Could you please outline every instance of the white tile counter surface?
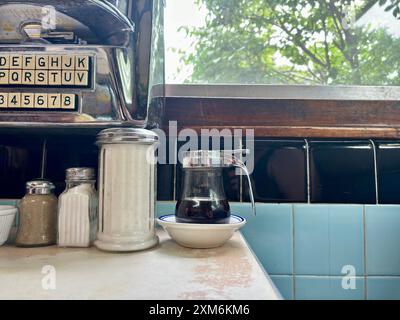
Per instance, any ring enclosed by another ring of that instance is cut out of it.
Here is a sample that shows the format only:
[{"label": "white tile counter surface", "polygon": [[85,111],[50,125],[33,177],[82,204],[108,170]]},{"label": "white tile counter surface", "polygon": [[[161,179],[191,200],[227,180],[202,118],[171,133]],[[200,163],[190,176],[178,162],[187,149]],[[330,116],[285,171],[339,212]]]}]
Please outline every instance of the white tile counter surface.
[{"label": "white tile counter surface", "polygon": [[[88,249],[62,249],[55,247],[31,248],[27,249],[8,246],[0,246],[0,299],[161,299],[278,299],[282,299],[272,282],[262,269],[240,233],[236,232],[233,238],[220,248],[196,250],[184,248],[173,242],[165,232],[159,229],[160,244],[156,248],[142,252],[119,254],[101,252],[94,248]],[[42,288],[42,283],[51,284],[51,274],[42,274],[51,269],[55,267],[55,289],[46,290]],[[50,269],[42,268],[50,265]]]}]

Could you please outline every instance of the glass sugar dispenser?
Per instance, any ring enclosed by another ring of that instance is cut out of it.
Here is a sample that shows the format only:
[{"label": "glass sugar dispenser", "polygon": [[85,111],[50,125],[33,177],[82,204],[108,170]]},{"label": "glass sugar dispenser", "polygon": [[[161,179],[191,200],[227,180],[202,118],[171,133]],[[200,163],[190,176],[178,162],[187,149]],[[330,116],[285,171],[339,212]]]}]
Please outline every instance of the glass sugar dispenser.
[{"label": "glass sugar dispenser", "polygon": [[99,250],[115,252],[127,252],[143,250],[153,247],[158,244],[159,239],[155,231],[155,220],[157,161],[156,157],[158,138],[156,133],[149,130],[137,128],[110,128],[100,132],[97,137],[97,143],[100,149],[99,160],[99,228],[95,245]]},{"label": "glass sugar dispenser", "polygon": [[61,247],[90,247],[93,243],[95,239],[97,231],[97,220],[98,198],[95,186],[95,171],[91,168],[70,168],[66,170],[66,190],[59,196],[58,219],[58,239],[57,244]]},{"label": "glass sugar dispenser", "polygon": [[232,167],[237,167],[243,170],[249,181],[250,195],[252,206],[253,214],[255,214],[255,207],[253,194],[249,174],[246,165],[237,157],[233,154],[247,152],[249,150],[231,150],[227,151],[213,150],[196,150],[183,153],[183,191],[180,200],[177,202],[175,211],[176,221],[180,223],[213,224],[224,224],[230,222],[230,207],[225,194],[223,185],[222,172],[223,168]]}]

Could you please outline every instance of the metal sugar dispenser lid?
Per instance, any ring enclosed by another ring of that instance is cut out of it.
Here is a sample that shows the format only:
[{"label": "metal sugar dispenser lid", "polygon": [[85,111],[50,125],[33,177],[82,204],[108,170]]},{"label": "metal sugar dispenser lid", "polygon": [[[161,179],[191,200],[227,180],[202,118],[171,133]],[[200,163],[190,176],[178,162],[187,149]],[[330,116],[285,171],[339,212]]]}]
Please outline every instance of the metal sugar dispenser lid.
[{"label": "metal sugar dispenser lid", "polygon": [[247,178],[249,186],[249,191],[250,198],[252,205],[252,211],[255,216],[256,214],[255,203],[249,171],[243,161],[239,158],[234,155],[237,154],[249,154],[251,150],[245,149],[238,149],[236,150],[202,150],[188,151],[183,154],[183,158],[182,163],[183,169],[216,168],[232,167],[237,167],[241,169],[245,174]]},{"label": "metal sugar dispenser lid", "polygon": [[66,170],[66,180],[71,181],[86,181],[95,180],[95,170],[92,168],[82,167],[80,168],[70,168]]},{"label": "metal sugar dispenser lid", "polygon": [[152,131],[144,129],[138,128],[109,128],[111,129],[106,129],[102,131],[97,135],[97,139],[96,143],[97,145],[110,144],[130,144],[134,143],[147,144],[153,144],[158,141],[158,137],[156,133]]},{"label": "metal sugar dispenser lid", "polygon": [[38,179],[36,180],[28,181],[26,184],[26,189],[28,194],[37,195],[45,195],[52,194],[55,188],[54,184],[50,181],[42,179]]}]

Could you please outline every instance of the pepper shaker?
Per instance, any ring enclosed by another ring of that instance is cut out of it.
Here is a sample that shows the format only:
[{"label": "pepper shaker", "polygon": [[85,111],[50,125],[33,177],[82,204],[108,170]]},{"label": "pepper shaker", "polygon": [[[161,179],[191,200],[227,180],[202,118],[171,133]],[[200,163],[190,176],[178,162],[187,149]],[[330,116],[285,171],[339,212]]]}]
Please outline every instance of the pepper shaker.
[{"label": "pepper shaker", "polygon": [[16,241],[16,245],[20,247],[36,247],[56,244],[57,208],[57,198],[54,194],[54,185],[50,181],[44,180],[35,180],[27,182],[26,187],[27,192],[21,201],[19,206],[20,220]]}]

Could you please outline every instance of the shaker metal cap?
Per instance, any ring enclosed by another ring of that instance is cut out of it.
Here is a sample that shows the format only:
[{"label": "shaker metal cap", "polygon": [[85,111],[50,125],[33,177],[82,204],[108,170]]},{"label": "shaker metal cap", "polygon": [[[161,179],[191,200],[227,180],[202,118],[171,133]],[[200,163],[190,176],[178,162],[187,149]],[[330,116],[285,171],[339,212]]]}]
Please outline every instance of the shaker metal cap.
[{"label": "shaker metal cap", "polygon": [[102,131],[97,135],[97,139],[96,143],[99,145],[106,144],[126,144],[135,143],[152,144],[158,141],[158,137],[156,133],[152,131],[144,129],[138,128],[109,128],[111,129],[106,129]]},{"label": "shaker metal cap", "polygon": [[55,188],[54,184],[50,181],[41,179],[37,179],[37,180],[28,181],[26,184],[26,189],[28,194],[37,194],[44,195],[51,194]]},{"label": "shaker metal cap", "polygon": [[78,167],[76,168],[70,168],[66,169],[66,180],[75,181],[79,181],[94,180],[95,178],[95,171],[93,168],[83,167]]}]

